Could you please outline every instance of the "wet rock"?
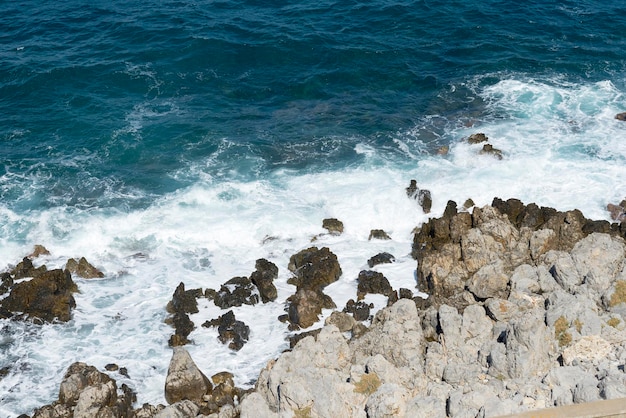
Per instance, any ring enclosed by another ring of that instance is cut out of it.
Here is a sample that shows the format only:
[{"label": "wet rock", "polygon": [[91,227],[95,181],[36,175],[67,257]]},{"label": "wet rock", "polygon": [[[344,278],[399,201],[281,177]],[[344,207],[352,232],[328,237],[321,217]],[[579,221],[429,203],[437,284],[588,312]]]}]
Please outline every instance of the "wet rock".
[{"label": "wet rock", "polygon": [[370,258],[367,263],[370,268],[374,267],[375,265],[395,262],[395,258],[392,254],[385,252],[376,255]]},{"label": "wet rock", "polygon": [[165,399],[171,405],[183,400],[187,400],[200,403],[204,395],[211,392],[213,387],[209,380],[198,368],[186,349],[179,347],[174,347],[172,357],[169,366],[165,384]]},{"label": "wet rock", "polygon": [[488,141],[488,137],[483,133],[476,133],[471,135],[467,138],[467,142],[471,144],[477,144]]},{"label": "wet rock", "polygon": [[626,112],[624,112],[616,114],[615,119],[622,121],[626,121]]},{"label": "wet rock", "polygon": [[[184,283],[181,282],[174,291],[172,299],[168,304],[166,308],[169,313],[199,313],[198,309],[197,300],[198,290],[190,290],[186,291]],[[202,293],[200,289],[200,294]]]},{"label": "wet rock", "polygon": [[485,154],[490,155],[494,157],[499,160],[503,159],[502,151],[498,149],[493,147],[493,145],[489,144],[485,144],[479,152],[480,155]]},{"label": "wet rock", "polygon": [[393,290],[387,278],[381,273],[369,270],[364,270],[359,273],[357,280],[358,284],[357,293],[357,299],[362,300],[366,294],[381,294],[386,296],[390,296]]},{"label": "wet rock", "polygon": [[338,235],[342,234],[344,230],[344,226],[342,222],[340,220],[333,218],[328,218],[323,220],[323,225],[322,223],[323,228],[327,230],[331,235]]},{"label": "wet rock", "polygon": [[8,273],[0,273],[0,295],[4,294],[5,293],[13,286],[14,282],[13,277]]},{"label": "wet rock", "polygon": [[43,273],[47,271],[47,269],[45,265],[35,268],[31,260],[26,256],[14,269],[9,272],[16,280],[19,279],[31,277],[36,277]]},{"label": "wet rock", "polygon": [[262,302],[265,303],[276,300],[277,296],[277,290],[273,282],[278,276],[278,267],[271,262],[265,259],[258,259],[255,265],[256,271],[251,274],[250,279],[252,283],[256,286],[259,292]]},{"label": "wet rock", "polygon": [[38,319],[46,322],[59,321],[65,322],[71,319],[71,311],[76,305],[72,293],[77,291],[77,287],[67,270],[57,269],[43,272],[32,279],[14,284],[8,296],[0,302],[0,307],[13,314],[22,314],[32,319]]},{"label": "wet rock", "polygon": [[289,284],[295,284],[298,290],[307,289],[317,291],[338,280],[342,273],[342,271],[336,256],[326,247],[319,249],[316,247],[311,247],[291,256],[288,267],[295,277],[289,280]]},{"label": "wet rock", "polygon": [[423,208],[424,213],[430,213],[432,206],[432,200],[431,191],[424,189],[420,189],[417,185],[416,180],[412,179],[409,186],[405,189],[408,197],[417,200],[419,205]]},{"label": "wet rock", "polygon": [[245,323],[236,319],[232,309],[216,319],[206,322],[201,326],[206,327],[218,327],[218,339],[224,344],[228,344],[229,348],[233,350],[238,351],[248,342],[250,329]]},{"label": "wet rock", "polygon": [[615,221],[622,222],[626,221],[626,200],[624,200],[618,205],[610,203],[607,206],[607,210],[609,211],[611,219]]},{"label": "wet rock", "polygon": [[369,235],[368,240],[376,239],[381,240],[390,240],[391,238],[384,230],[378,229],[372,229]]},{"label": "wet rock", "polygon": [[353,315],[354,319],[357,321],[365,321],[369,319],[371,310],[374,307],[373,304],[369,304],[362,301],[355,302],[352,298],[346,303],[346,307],[342,311]]},{"label": "wet rock", "polygon": [[50,252],[42,245],[36,244],[33,249],[33,252],[27,256],[31,259],[36,258],[42,255],[50,255]]},{"label": "wet rock", "polygon": [[104,278],[104,273],[103,273],[88,262],[85,257],[81,257],[79,262],[72,258],[69,259],[66,264],[66,269],[77,276],[82,277],[87,279],[92,278]]},{"label": "wet rock", "polygon": [[223,309],[227,309],[233,307],[238,307],[244,304],[249,305],[256,305],[259,301],[259,296],[256,287],[248,277],[234,277],[222,285],[215,295],[214,300],[215,305]]},{"label": "wet rock", "polygon": [[171,347],[182,346],[191,342],[188,337],[195,327],[195,325],[186,313],[176,312],[173,316],[167,319],[166,322],[171,325],[175,328],[175,333],[169,338],[168,345]]}]

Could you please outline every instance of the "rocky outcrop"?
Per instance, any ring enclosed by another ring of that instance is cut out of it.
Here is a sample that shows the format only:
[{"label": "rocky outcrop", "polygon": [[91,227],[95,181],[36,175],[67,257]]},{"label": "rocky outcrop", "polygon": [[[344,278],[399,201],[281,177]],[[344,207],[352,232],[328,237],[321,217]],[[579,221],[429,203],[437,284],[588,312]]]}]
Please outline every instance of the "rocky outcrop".
[{"label": "rocky outcrop", "polygon": [[248,277],[234,277],[223,284],[214,296],[214,301],[215,305],[223,309],[227,309],[244,305],[256,305],[259,301],[259,296],[256,287]]},{"label": "rocky outcrop", "polygon": [[34,410],[33,418],[57,418],[66,417],[83,418],[102,417],[123,418],[135,416],[132,407],[136,399],[136,395],[129,387],[123,384],[118,390],[116,382],[106,374],[98,371],[95,367],[78,362],[72,364],[68,369],[60,386],[58,401]]},{"label": "rocky outcrop", "polygon": [[[0,315],[13,316],[48,322],[59,321],[65,322],[71,319],[71,311],[76,305],[72,293],[77,291],[77,287],[67,270],[56,269],[48,271],[39,271],[32,279],[13,284],[7,297],[0,302]],[[16,272],[16,278],[29,268],[25,267]],[[24,266],[30,262],[26,257],[21,265]]]},{"label": "rocky outcrop", "polygon": [[181,282],[175,290],[171,301],[167,303],[166,310],[172,315],[166,319],[166,323],[171,324],[175,329],[175,333],[169,338],[169,345],[172,347],[184,345],[189,343],[188,337],[195,327],[188,314],[198,313],[197,301],[197,297],[202,295],[202,289],[185,290],[184,283]]},{"label": "rocky outcrop", "polygon": [[278,267],[273,263],[265,259],[258,259],[255,264],[256,270],[251,274],[250,279],[253,284],[257,287],[262,301],[264,303],[270,302],[276,300],[277,296],[277,290],[273,282],[278,276]]},{"label": "rocky outcrop", "polygon": [[71,257],[67,262],[65,268],[75,275],[84,278],[88,279],[93,278],[104,278],[104,273],[99,270],[87,261],[84,256],[77,261]]},{"label": "rocky outcrop", "polygon": [[323,220],[322,227],[328,231],[330,235],[340,235],[344,232],[344,227],[343,223],[339,220],[335,218],[328,218]]},{"label": "rocky outcrop", "polygon": [[174,347],[165,384],[165,399],[171,405],[183,400],[188,400],[200,403],[204,395],[210,393],[213,387],[208,378],[200,371],[188,352],[182,347]]},{"label": "rocky outcrop", "polygon": [[410,185],[406,189],[407,196],[412,199],[415,199],[423,210],[424,213],[430,213],[432,206],[432,200],[431,191],[424,189],[420,189],[417,185],[417,181],[413,179],[410,181]]}]

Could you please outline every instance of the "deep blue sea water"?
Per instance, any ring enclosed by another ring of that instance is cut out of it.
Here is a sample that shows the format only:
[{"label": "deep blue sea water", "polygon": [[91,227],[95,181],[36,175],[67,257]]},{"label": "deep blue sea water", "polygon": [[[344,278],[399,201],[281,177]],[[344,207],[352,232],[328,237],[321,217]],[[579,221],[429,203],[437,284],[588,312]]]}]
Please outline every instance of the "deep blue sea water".
[{"label": "deep blue sea water", "polygon": [[[162,383],[170,354],[163,308],[178,283],[213,288],[233,276],[252,273],[255,258],[266,257],[279,265],[283,295],[288,296],[286,261],[291,254],[309,245],[324,217],[333,216],[346,222],[346,237],[321,240],[343,258],[345,283],[335,290],[339,299],[353,290],[355,276],[374,250],[366,239],[371,228],[383,227],[391,232],[398,258],[410,253],[410,230],[428,217],[402,194],[412,177],[434,193],[433,215],[442,211],[448,199],[486,204],[494,197],[515,197],[564,210],[579,208],[590,218],[607,219],[606,204],[626,198],[626,123],[613,118],[626,107],[626,3],[590,1],[339,1],[89,1],[29,1],[0,2],[0,266],[9,268],[41,243],[52,253],[38,263],[61,267],[67,258],[84,255],[108,274],[103,281],[81,282],[75,317],[70,323],[32,328],[0,321],[0,367],[12,365],[8,376],[0,380],[0,416],[14,416],[54,400],[63,372],[72,361],[86,361],[99,367],[115,361],[129,365],[130,383],[144,402],[162,403]],[[196,338],[194,358],[207,370],[217,362],[234,371],[239,384],[251,383],[264,363],[278,352],[287,329],[274,318],[283,311],[281,301],[265,309],[273,321],[257,325],[265,337],[235,358],[225,347],[206,348],[211,335]],[[474,132],[484,132],[505,157],[501,161],[481,154],[462,140]],[[412,281],[413,262],[408,257],[396,273],[398,282]],[[127,312],[129,320],[106,325],[103,320]],[[437,154],[443,145],[450,149],[446,155]],[[252,321],[259,315],[242,311]],[[129,257],[138,252],[149,260]]]}]

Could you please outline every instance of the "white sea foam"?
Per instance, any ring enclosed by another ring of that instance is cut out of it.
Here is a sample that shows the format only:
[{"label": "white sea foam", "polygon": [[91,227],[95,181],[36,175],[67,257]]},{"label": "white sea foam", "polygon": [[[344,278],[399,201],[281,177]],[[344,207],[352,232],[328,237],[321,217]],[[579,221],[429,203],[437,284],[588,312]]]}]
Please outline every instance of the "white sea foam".
[{"label": "white sea foam", "polygon": [[[81,292],[75,295],[77,305],[70,323],[39,326],[0,321],[0,354],[11,370],[0,382],[0,417],[22,414],[55,399],[63,373],[73,361],[82,361],[102,369],[111,362],[127,368],[130,378],[112,373],[119,383],[126,383],[138,392],[138,402],[164,403],[163,388],[171,351],[166,342],[174,330],[165,323],[165,307],[180,281],[190,288],[217,288],[231,277],[251,275],[257,258],[267,258],[279,267],[277,302],[233,308],[236,318],[251,326],[250,340],[237,354],[218,341],[216,329],[201,327],[202,323],[224,313],[207,299],[199,299],[200,312],[190,316],[196,325],[188,350],[207,376],[225,370],[234,373],[237,385],[247,386],[252,383],[265,363],[286,348],[287,327],[276,319],[285,312],[283,302],[295,289],[287,283],[289,257],[308,246],[329,247],[338,257],[344,275],[326,289],[340,309],[356,294],[356,278],[371,256],[386,250],[397,258],[394,264],[376,266],[396,289],[403,287],[415,290],[415,262],[410,256],[413,228],[431,217],[440,215],[449,199],[462,203],[469,197],[478,205],[490,204],[494,197],[513,197],[562,210],[578,208],[589,218],[608,219],[605,204],[625,198],[625,123],[613,119],[623,95],[608,82],[581,87],[505,79],[481,92],[489,107],[489,115],[475,127],[459,127],[447,133],[453,140],[448,156],[409,153],[405,160],[382,163],[373,147],[358,144],[356,151],[365,157],[365,165],[341,171],[302,174],[281,169],[263,180],[248,182],[222,181],[200,176],[194,185],[159,199],[146,209],[133,211],[87,210],[61,207],[21,214],[0,207],[0,228],[6,238],[0,244],[3,264],[16,263],[37,244],[44,244],[52,253],[35,261],[51,268],[62,267],[68,258],[84,256],[107,274],[102,280],[76,279]],[[433,193],[433,213],[426,216],[404,191],[412,178]],[[493,146],[502,150],[503,160],[477,154],[481,146],[464,143],[462,139],[479,130],[487,134]],[[323,235],[322,220],[330,216],[342,220],[346,230],[339,236]],[[392,237],[389,241],[368,240],[371,229],[383,229]],[[377,310],[383,306],[384,298],[372,297]],[[188,169],[202,172],[201,164]]]}]

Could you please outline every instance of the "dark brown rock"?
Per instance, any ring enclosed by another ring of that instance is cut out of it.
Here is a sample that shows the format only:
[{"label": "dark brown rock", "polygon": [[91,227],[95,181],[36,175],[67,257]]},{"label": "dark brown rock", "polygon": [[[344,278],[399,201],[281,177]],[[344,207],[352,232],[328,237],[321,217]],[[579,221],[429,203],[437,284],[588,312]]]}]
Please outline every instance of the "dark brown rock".
[{"label": "dark brown rock", "polygon": [[187,314],[183,312],[177,312],[171,317],[165,321],[175,328],[175,332],[170,338],[168,342],[169,346],[173,347],[185,345],[189,343],[188,337],[195,327],[195,324],[191,320]]},{"label": "dark brown rock", "polygon": [[217,292],[214,298],[215,305],[223,309],[227,309],[233,307],[238,307],[244,304],[249,305],[256,305],[259,301],[259,297],[256,291],[256,287],[248,277],[234,277],[223,284]]},{"label": "dark brown rock", "polygon": [[273,263],[265,259],[258,259],[255,265],[256,271],[251,274],[250,279],[257,288],[259,292],[262,302],[265,303],[275,300],[277,297],[277,290],[273,282],[278,276],[278,267]]},{"label": "dark brown rock", "polygon": [[367,262],[369,267],[371,268],[375,266],[380,264],[391,263],[395,262],[395,258],[392,254],[385,252],[376,255],[370,258]]},{"label": "dark brown rock", "polygon": [[85,257],[81,257],[79,262],[72,258],[67,261],[66,265],[66,269],[70,271],[70,273],[77,275],[77,276],[89,279],[90,278],[104,278],[104,273],[103,273],[88,262]]},{"label": "dark brown rock", "polygon": [[29,280],[14,284],[9,294],[0,304],[2,308],[14,314],[20,313],[32,318],[36,318],[47,322],[51,322],[56,320],[65,322],[71,318],[71,311],[76,305],[72,293],[77,291],[76,285],[73,281],[69,271],[58,269],[44,272]]},{"label": "dark brown rock", "polygon": [[321,293],[308,289],[302,289],[295,292],[297,293],[288,298],[288,313],[290,323],[300,328],[307,328],[317,322],[325,303],[324,298]]},{"label": "dark brown rock", "polygon": [[626,121],[626,112],[624,112],[616,114],[615,119],[622,121]]},{"label": "dark brown rock", "polygon": [[484,147],[479,151],[479,154],[485,154],[490,155],[494,157],[499,160],[503,159],[502,151],[496,148],[495,148],[490,144],[486,144],[482,146]]},{"label": "dark brown rock", "polygon": [[369,235],[368,240],[376,239],[383,240],[390,240],[391,238],[384,230],[378,229],[375,229],[371,230]]},{"label": "dark brown rock", "polygon": [[218,339],[224,344],[228,344],[229,348],[233,350],[238,351],[248,342],[250,329],[245,323],[236,319],[232,309],[216,319],[206,322],[201,326],[206,327],[218,327]]},{"label": "dark brown rock", "polygon": [[34,246],[33,251],[28,257],[29,258],[36,258],[40,256],[41,255],[50,255],[50,252],[42,245],[38,244]]},{"label": "dark brown rock", "polygon": [[338,280],[342,273],[341,269],[336,256],[326,247],[319,249],[316,247],[311,247],[291,256],[288,268],[294,273],[295,277],[289,280],[289,283],[296,285],[297,289],[307,289],[317,291]]},{"label": "dark brown rock", "polygon": [[328,218],[323,220],[323,224],[322,225],[324,229],[328,230],[329,233],[333,235],[339,235],[344,232],[344,227],[343,223],[339,220],[334,218]]},{"label": "dark brown rock", "polygon": [[417,185],[416,180],[412,179],[409,186],[405,189],[408,197],[417,200],[419,205],[420,205],[425,213],[430,213],[432,206],[432,200],[431,191],[424,189],[420,189]]},{"label": "dark brown rock", "polygon": [[169,313],[199,313],[198,309],[196,296],[198,292],[196,289],[187,291],[185,289],[184,283],[180,282],[174,292],[172,299],[168,304],[166,308]]},{"label": "dark brown rock", "polygon": [[366,294],[381,294],[389,297],[392,294],[393,290],[387,278],[381,273],[369,270],[364,270],[359,273],[358,280],[357,299],[362,300]]},{"label": "dark brown rock", "polygon": [[320,332],[322,328],[318,328],[316,329],[295,334],[289,337],[290,349],[292,349],[296,346],[298,342],[305,338],[309,336],[314,336],[312,337],[317,338],[317,336]]},{"label": "dark brown rock", "polygon": [[45,265],[35,268],[31,260],[26,256],[14,269],[9,272],[15,279],[20,279],[30,277],[36,277],[43,273],[47,271],[47,269]]},{"label": "dark brown rock", "polygon": [[371,310],[373,308],[373,304],[368,304],[362,301],[357,301],[356,303],[353,299],[349,299],[346,305],[342,312],[351,313],[356,321],[365,321],[369,319]]},{"label": "dark brown rock", "polygon": [[471,144],[476,144],[488,141],[488,137],[483,133],[476,133],[471,135],[467,138],[467,142]]}]

